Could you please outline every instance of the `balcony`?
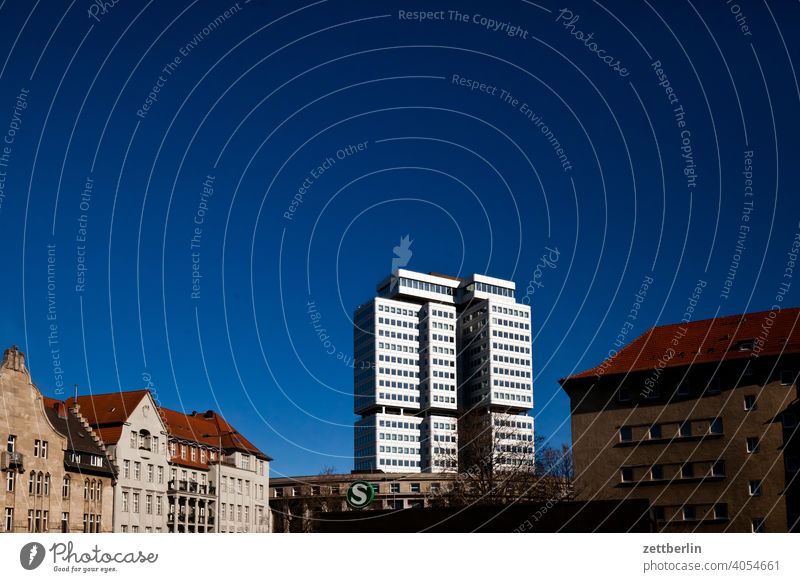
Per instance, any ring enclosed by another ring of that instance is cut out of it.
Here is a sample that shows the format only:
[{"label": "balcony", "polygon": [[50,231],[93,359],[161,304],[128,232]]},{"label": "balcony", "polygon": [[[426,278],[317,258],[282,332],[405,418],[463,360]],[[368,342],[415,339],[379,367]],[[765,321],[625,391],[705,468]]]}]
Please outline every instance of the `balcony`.
[{"label": "balcony", "polygon": [[3,470],[16,470],[23,473],[24,458],[23,454],[19,452],[3,452],[1,461]]},{"label": "balcony", "polygon": [[216,489],[214,485],[198,483],[198,482],[183,480],[176,481],[171,479],[168,484],[168,491],[173,492],[181,492],[192,493],[200,495],[215,495]]}]

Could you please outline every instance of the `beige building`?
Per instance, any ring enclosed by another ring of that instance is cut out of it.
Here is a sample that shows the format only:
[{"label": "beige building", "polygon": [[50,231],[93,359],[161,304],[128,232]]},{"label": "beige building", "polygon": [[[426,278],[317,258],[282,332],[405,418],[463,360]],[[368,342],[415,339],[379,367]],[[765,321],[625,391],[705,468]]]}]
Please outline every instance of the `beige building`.
[{"label": "beige building", "polygon": [[365,481],[371,484],[376,496],[366,510],[403,509],[428,507],[434,503],[437,496],[446,491],[450,480],[454,479],[453,473],[396,473],[369,472],[346,474],[327,474],[311,476],[274,478],[270,482],[270,507],[272,515],[272,531],[277,533],[316,532],[314,513],[346,511],[350,509],[345,500],[347,489],[354,481]]},{"label": "beige building", "polygon": [[32,380],[25,366],[24,354],[15,346],[5,351],[0,370],[0,437],[5,445],[0,460],[2,518],[0,532],[111,532],[112,526],[113,489],[114,474],[101,441],[80,414],[79,407],[67,408],[63,402],[44,397]]}]

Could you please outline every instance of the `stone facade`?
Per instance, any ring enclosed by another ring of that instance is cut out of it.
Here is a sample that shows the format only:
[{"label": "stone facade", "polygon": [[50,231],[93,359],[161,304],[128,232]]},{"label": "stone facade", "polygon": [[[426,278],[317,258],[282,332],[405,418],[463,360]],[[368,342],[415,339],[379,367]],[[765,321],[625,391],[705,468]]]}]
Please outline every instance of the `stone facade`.
[{"label": "stone facade", "polygon": [[5,351],[0,371],[0,438],[4,446],[0,461],[2,519],[0,526],[1,532],[110,532],[112,528],[113,486],[113,472],[100,440],[80,415],[79,407],[68,409],[64,404],[45,397],[33,383],[26,367],[23,353],[13,347]]}]

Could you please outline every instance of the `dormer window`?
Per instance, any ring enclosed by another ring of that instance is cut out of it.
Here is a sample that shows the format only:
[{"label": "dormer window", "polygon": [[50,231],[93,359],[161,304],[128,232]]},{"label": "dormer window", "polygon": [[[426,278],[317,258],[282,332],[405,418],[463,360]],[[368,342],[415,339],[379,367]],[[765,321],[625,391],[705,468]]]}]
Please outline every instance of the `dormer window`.
[{"label": "dormer window", "polygon": [[737,342],[736,346],[735,346],[738,351],[752,351],[754,348],[754,340],[748,339],[749,340],[744,340]]}]

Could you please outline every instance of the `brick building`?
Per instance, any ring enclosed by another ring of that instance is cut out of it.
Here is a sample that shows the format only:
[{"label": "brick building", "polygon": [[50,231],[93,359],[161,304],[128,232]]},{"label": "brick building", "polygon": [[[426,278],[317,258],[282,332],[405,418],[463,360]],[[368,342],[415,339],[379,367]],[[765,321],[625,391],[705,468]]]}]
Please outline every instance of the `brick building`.
[{"label": "brick building", "polygon": [[800,363],[800,310],[793,308],[654,327],[595,368],[561,379],[562,387],[570,398],[576,494],[579,499],[649,499],[659,531],[676,532],[698,531],[773,532],[795,531],[800,514],[797,477],[800,457],[797,433],[798,403],[797,378]]}]

